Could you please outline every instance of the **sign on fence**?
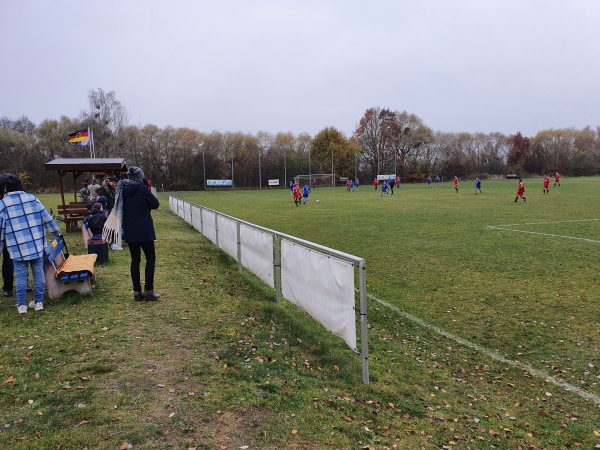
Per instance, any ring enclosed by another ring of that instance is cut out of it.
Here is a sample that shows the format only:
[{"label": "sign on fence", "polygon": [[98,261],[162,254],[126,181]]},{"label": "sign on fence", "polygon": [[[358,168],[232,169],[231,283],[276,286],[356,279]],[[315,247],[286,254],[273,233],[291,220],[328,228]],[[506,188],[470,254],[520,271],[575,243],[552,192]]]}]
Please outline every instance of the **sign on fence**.
[{"label": "sign on fence", "polygon": [[208,179],[206,182],[207,186],[216,187],[231,187],[234,185],[233,184],[232,180],[212,180]]}]

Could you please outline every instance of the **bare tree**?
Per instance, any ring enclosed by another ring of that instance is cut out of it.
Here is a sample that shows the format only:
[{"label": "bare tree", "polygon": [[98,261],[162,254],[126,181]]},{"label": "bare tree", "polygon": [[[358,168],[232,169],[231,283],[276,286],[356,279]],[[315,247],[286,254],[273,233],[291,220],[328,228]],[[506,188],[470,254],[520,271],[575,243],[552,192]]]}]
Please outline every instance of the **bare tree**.
[{"label": "bare tree", "polygon": [[124,128],[128,124],[129,118],[128,113],[124,107],[116,97],[116,93],[113,91],[106,92],[100,89],[88,91],[88,101],[89,103],[88,110],[81,113],[83,126],[89,126],[94,134],[94,140],[96,152],[96,156],[111,157],[118,151],[117,144],[119,136]]}]

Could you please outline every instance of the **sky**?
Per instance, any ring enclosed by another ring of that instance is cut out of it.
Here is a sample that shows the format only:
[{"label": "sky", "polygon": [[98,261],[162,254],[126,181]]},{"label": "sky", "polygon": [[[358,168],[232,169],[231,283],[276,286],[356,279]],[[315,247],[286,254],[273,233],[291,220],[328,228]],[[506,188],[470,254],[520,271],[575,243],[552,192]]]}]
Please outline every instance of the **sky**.
[{"label": "sky", "polygon": [[132,125],[187,127],[203,132],[218,131],[315,133],[332,126],[350,137],[367,108],[378,107],[415,114],[434,131],[522,134],[532,137],[541,130],[600,126],[600,0],[287,0],[0,0],[0,116],[14,120],[24,115],[37,124],[47,119],[74,118],[88,108],[88,92],[95,88],[113,92],[127,111]]}]

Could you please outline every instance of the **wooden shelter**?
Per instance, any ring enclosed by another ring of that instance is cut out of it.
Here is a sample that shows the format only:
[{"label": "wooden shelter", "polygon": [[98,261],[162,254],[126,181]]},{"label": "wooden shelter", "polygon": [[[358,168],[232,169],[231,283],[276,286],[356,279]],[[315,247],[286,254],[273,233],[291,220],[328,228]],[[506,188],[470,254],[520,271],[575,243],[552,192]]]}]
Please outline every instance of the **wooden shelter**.
[{"label": "wooden shelter", "polygon": [[[124,158],[58,158],[45,164],[46,170],[57,170],[62,203],[58,208],[59,212],[63,213],[69,231],[77,226],[77,222],[82,219],[83,212],[78,197],[79,184],[78,179],[82,174],[87,173],[96,178],[101,178],[105,176],[113,176],[121,178],[127,173],[127,166]],[[67,204],[65,200],[65,176],[71,173],[73,177],[74,197],[73,203]]]}]

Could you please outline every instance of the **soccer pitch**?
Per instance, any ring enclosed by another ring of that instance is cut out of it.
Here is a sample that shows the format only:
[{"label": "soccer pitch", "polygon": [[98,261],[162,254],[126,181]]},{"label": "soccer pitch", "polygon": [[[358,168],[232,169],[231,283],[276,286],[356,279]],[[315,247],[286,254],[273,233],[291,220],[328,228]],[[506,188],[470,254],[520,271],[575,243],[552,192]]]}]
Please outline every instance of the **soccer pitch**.
[{"label": "soccer pitch", "polygon": [[515,180],[483,180],[482,193],[475,194],[475,181],[461,181],[457,194],[450,183],[405,185],[383,196],[370,185],[362,185],[359,191],[350,192],[344,187],[313,189],[307,204],[296,208],[287,189],[252,191],[234,190],[173,194],[179,197],[247,221],[366,258],[370,322],[375,330],[384,328],[394,337],[394,325],[407,320],[478,352],[481,358],[525,368],[532,375],[559,383],[593,403],[600,403],[600,263],[598,257],[600,246],[600,178],[565,179],[547,195],[542,195],[542,183],[540,179],[524,179],[527,201],[514,202],[517,186]]}]

